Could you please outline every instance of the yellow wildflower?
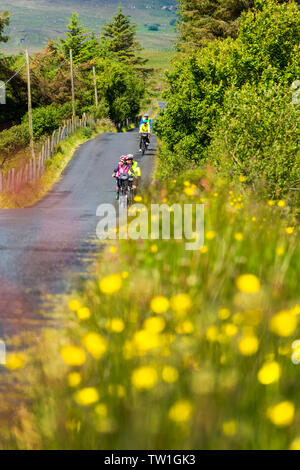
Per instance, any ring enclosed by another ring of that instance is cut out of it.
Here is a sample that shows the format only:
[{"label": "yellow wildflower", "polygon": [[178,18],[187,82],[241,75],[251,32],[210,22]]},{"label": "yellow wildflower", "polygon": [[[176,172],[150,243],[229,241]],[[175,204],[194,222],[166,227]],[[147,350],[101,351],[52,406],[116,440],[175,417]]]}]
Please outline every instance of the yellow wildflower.
[{"label": "yellow wildflower", "polygon": [[162,377],[165,382],[169,383],[173,383],[177,381],[179,376],[178,372],[174,367],[170,366],[164,366],[162,372]]},{"label": "yellow wildflower", "polygon": [[116,246],[112,246],[114,247],[110,247],[109,252],[113,254],[117,253],[118,249]]},{"label": "yellow wildflower", "polygon": [[283,255],[284,253],[284,248],[282,247],[278,247],[276,250],[276,254],[279,256]]},{"label": "yellow wildflower", "polygon": [[107,349],[107,340],[97,333],[90,332],[85,335],[84,335],[81,341],[84,346],[89,353],[96,359],[100,359],[106,351]]},{"label": "yellow wildflower", "polygon": [[206,332],[206,337],[208,340],[209,341],[213,342],[217,341],[219,333],[218,329],[215,325],[208,327],[207,331]]},{"label": "yellow wildflower", "polygon": [[292,450],[300,450],[300,437],[296,437],[291,443],[289,449]]},{"label": "yellow wildflower", "polygon": [[230,317],[231,312],[230,311],[228,308],[221,308],[218,312],[218,317],[222,320],[224,320]]},{"label": "yellow wildflower", "polygon": [[83,349],[80,348],[76,346],[70,345],[68,345],[61,348],[61,356],[65,363],[71,366],[79,366],[83,364],[86,360],[86,355]]},{"label": "yellow wildflower", "polygon": [[67,379],[68,380],[68,384],[70,387],[74,387],[78,386],[81,382],[81,377],[80,373],[76,372],[72,372],[68,374]]},{"label": "yellow wildflower", "polygon": [[193,409],[192,404],[187,400],[178,400],[170,409],[168,415],[171,420],[177,423],[182,423],[188,421],[191,417]]},{"label": "yellow wildflower", "polygon": [[146,319],[144,323],[144,327],[145,329],[154,333],[160,333],[165,327],[166,323],[163,317],[151,317],[147,319]]},{"label": "yellow wildflower", "polygon": [[286,233],[289,235],[293,233],[294,231],[294,227],[287,227],[286,229]]},{"label": "yellow wildflower", "polygon": [[170,303],[168,299],[166,297],[162,296],[155,296],[151,301],[150,306],[153,312],[158,313],[156,314],[161,314],[165,312],[169,309]]},{"label": "yellow wildflower", "polygon": [[200,253],[204,254],[207,253],[208,249],[206,245],[204,245],[199,249]]},{"label": "yellow wildflower", "polygon": [[184,190],[184,193],[188,196],[194,196],[196,192],[194,187],[192,186],[188,186],[190,187],[186,187]]},{"label": "yellow wildflower", "polygon": [[90,318],[91,314],[90,309],[87,307],[80,307],[77,311],[77,315],[80,320],[85,320],[89,318]]},{"label": "yellow wildflower", "polygon": [[77,311],[81,306],[80,302],[77,300],[71,300],[68,305],[69,310],[73,311]]},{"label": "yellow wildflower", "polygon": [[152,253],[156,253],[158,250],[158,246],[156,244],[154,244],[152,245],[151,246],[150,250]]},{"label": "yellow wildflower", "polygon": [[252,335],[249,335],[242,337],[239,343],[239,350],[242,355],[249,356],[254,355],[257,351],[259,346],[259,342],[256,336]]},{"label": "yellow wildflower", "polygon": [[122,286],[122,276],[119,274],[112,274],[108,276],[101,279],[99,283],[99,287],[101,291],[102,292],[109,295],[119,292]]},{"label": "yellow wildflower", "polygon": [[6,357],[5,367],[11,370],[16,370],[20,369],[24,367],[26,363],[26,356],[22,353],[8,353]]},{"label": "yellow wildflower", "polygon": [[281,200],[279,200],[277,204],[278,207],[284,207],[285,205],[285,201]]},{"label": "yellow wildflower", "polygon": [[270,319],[269,323],[269,327],[272,332],[279,336],[286,337],[291,335],[295,330],[297,328],[298,322],[297,318],[288,311],[284,310],[275,315]]},{"label": "yellow wildflower", "polygon": [[189,334],[193,332],[195,328],[194,327],[193,323],[189,321],[185,321],[177,325],[176,329],[175,329],[178,334]]},{"label": "yellow wildflower", "polygon": [[236,335],[238,331],[238,328],[232,323],[228,323],[223,326],[224,332],[227,336],[231,337]]},{"label": "yellow wildflower", "polygon": [[300,305],[296,305],[290,309],[290,313],[293,315],[300,315]]},{"label": "yellow wildflower", "polygon": [[215,238],[216,236],[216,232],[212,230],[210,232],[209,230],[206,234],[206,238],[207,240],[211,240]]},{"label": "yellow wildflower", "polygon": [[234,234],[234,237],[236,241],[242,241],[243,239],[243,234],[239,232],[238,232]]},{"label": "yellow wildflower", "polygon": [[239,276],[236,280],[236,285],[238,289],[242,292],[247,293],[255,293],[259,291],[260,289],[260,283],[259,278],[252,274],[246,274]]},{"label": "yellow wildflower", "polygon": [[74,397],[76,402],[81,405],[86,406],[92,405],[92,404],[96,403],[99,399],[99,395],[97,389],[93,387],[89,387],[82,389],[77,392]]},{"label": "yellow wildflower", "polygon": [[267,413],[268,416],[271,422],[275,425],[279,427],[283,427],[287,426],[291,424],[294,418],[295,411],[295,407],[293,403],[289,401],[283,401],[272,407],[268,408]]},{"label": "yellow wildflower", "polygon": [[191,308],[192,304],[192,303],[191,299],[189,295],[184,293],[181,293],[171,297],[171,306],[172,310],[176,312],[176,313],[185,312]]},{"label": "yellow wildflower", "polygon": [[98,416],[102,418],[106,418],[108,414],[107,406],[103,403],[98,403],[95,408],[95,412]]},{"label": "yellow wildflower", "polygon": [[113,332],[120,333],[124,330],[125,326],[124,321],[120,318],[115,317],[107,321],[106,327],[109,331]]},{"label": "yellow wildflower", "polygon": [[227,436],[232,436],[236,434],[237,430],[237,424],[235,420],[231,420],[229,421],[223,422],[222,427],[223,433]]},{"label": "yellow wildflower", "polygon": [[271,361],[264,364],[259,370],[257,375],[259,382],[265,385],[268,385],[278,381],[280,377],[281,371],[280,365],[275,361]]},{"label": "yellow wildflower", "polygon": [[148,390],[154,387],[157,381],[157,373],[154,367],[150,366],[141,366],[143,367],[136,368],[133,372],[131,379],[133,386],[138,389]]},{"label": "yellow wildflower", "polygon": [[142,197],[137,195],[137,196],[134,197],[134,201],[137,202],[141,202],[142,201]]},{"label": "yellow wildflower", "polygon": [[130,274],[126,271],[124,271],[124,273],[123,271],[121,275],[123,279],[127,279],[129,275]]},{"label": "yellow wildflower", "polygon": [[245,176],[241,175],[239,178],[239,181],[243,183],[244,182],[246,182],[247,178]]},{"label": "yellow wildflower", "polygon": [[137,332],[136,332],[134,336],[134,341],[139,351],[144,352],[159,347],[160,345],[159,337],[157,333],[147,330],[141,330]]},{"label": "yellow wildflower", "polygon": [[270,200],[266,203],[270,206],[274,206],[275,205],[275,201],[271,200]]}]

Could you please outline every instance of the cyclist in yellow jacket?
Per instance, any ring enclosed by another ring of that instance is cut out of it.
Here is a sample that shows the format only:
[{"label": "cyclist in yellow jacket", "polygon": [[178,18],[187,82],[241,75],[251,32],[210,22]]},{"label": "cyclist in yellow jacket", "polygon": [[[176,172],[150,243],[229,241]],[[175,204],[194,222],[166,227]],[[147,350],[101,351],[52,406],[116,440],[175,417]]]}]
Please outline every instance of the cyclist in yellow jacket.
[{"label": "cyclist in yellow jacket", "polygon": [[150,140],[150,136],[151,132],[150,125],[149,121],[148,121],[145,119],[143,119],[142,123],[139,129],[140,139],[140,146],[139,151],[142,151],[142,134],[146,134],[145,133],[148,135],[147,138],[147,144],[149,144]]}]

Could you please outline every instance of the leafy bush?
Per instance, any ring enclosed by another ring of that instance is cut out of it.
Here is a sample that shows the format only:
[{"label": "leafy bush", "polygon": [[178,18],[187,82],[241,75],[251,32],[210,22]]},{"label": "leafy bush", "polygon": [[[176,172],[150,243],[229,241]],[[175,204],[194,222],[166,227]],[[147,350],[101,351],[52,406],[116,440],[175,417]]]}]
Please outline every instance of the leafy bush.
[{"label": "leafy bush", "polygon": [[245,173],[250,180],[255,181],[262,179],[266,190],[271,197],[279,197],[292,190],[300,201],[298,192],[291,188],[299,187],[300,161],[299,143],[300,129],[300,107],[292,103],[290,90],[278,85],[268,88],[246,85],[239,91],[233,90],[228,92],[225,102],[225,108],[215,128],[212,141],[208,151],[208,157],[226,170],[233,173]]},{"label": "leafy bush", "polygon": [[24,147],[28,144],[30,140],[28,124],[24,123],[23,124],[11,127],[10,129],[5,130],[0,133],[0,152],[1,156],[6,157],[10,155],[11,153],[16,151],[23,147]]},{"label": "leafy bush", "polygon": [[[72,115],[72,105],[70,101],[64,104],[59,106],[55,104],[50,105],[45,107],[41,107],[33,109],[33,127],[34,137],[37,138],[41,137],[43,135],[49,135],[58,128],[64,119],[69,119]],[[23,118],[22,123],[28,123],[28,112]]]}]

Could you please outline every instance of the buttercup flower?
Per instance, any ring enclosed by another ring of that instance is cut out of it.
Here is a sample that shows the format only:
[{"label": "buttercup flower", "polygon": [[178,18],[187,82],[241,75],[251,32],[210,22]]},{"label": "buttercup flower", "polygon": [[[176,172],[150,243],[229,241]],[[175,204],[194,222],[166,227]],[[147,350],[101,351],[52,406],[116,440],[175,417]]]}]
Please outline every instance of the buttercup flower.
[{"label": "buttercup flower", "polygon": [[24,367],[26,363],[26,356],[22,353],[11,353],[6,355],[6,362],[5,364],[6,368],[10,369],[11,370],[16,370],[20,369]]},{"label": "buttercup flower", "polygon": [[278,381],[280,377],[281,371],[280,365],[275,361],[271,361],[264,364],[259,370],[257,375],[259,382],[265,385],[268,385]]},{"label": "buttercup flower", "polygon": [[255,275],[251,274],[246,274],[239,276],[236,280],[236,285],[238,289],[242,292],[251,294],[254,293],[258,292],[260,289],[260,282],[258,278]]},{"label": "buttercup flower", "polygon": [[292,314],[288,311],[282,311],[272,317],[269,322],[269,327],[272,332],[279,336],[285,337],[289,336],[294,332],[297,327],[298,323],[297,317]]},{"label": "buttercup flower", "polygon": [[164,366],[162,372],[162,377],[165,382],[169,383],[173,383],[177,381],[179,376],[178,372],[174,367],[168,366]]},{"label": "buttercup flower", "polygon": [[296,437],[291,443],[289,449],[292,450],[300,450],[300,437]]},{"label": "buttercup flower", "polygon": [[178,423],[182,423],[188,421],[191,417],[193,409],[192,404],[187,400],[178,400],[170,409],[168,415],[171,420]]},{"label": "buttercup flower", "polygon": [[171,297],[171,307],[173,311],[180,313],[180,312],[184,312],[190,309],[192,305],[192,303],[191,299],[189,295],[184,293],[181,293]]},{"label": "buttercup flower", "polygon": [[81,382],[81,377],[80,373],[76,372],[72,372],[67,375],[68,384],[70,387],[74,387],[78,386]]},{"label": "buttercup flower", "polygon": [[242,241],[243,239],[243,234],[239,232],[235,233],[234,237],[236,241]]},{"label": "buttercup flower", "polygon": [[109,295],[119,292],[122,286],[122,276],[119,274],[112,274],[108,276],[101,279],[99,283],[99,287],[101,291],[102,292]]},{"label": "buttercup flower", "polygon": [[81,306],[80,302],[77,300],[71,300],[68,305],[69,310],[73,311],[77,311]]},{"label": "buttercup flower", "polygon": [[223,422],[222,427],[223,433],[227,436],[232,436],[236,434],[237,430],[237,424],[235,420],[231,420],[229,421]]},{"label": "buttercup flower", "polygon": [[138,389],[143,390],[148,390],[154,387],[157,381],[158,376],[156,371],[154,367],[148,366],[143,366],[134,370],[131,379],[133,386]]},{"label": "buttercup flower", "polygon": [[259,342],[257,338],[253,335],[249,335],[242,337],[242,338],[239,343],[239,350],[242,355],[249,356],[254,355],[257,351],[259,346]]},{"label": "buttercup flower", "polygon": [[113,332],[120,333],[124,330],[125,326],[124,321],[120,318],[113,318],[109,320],[108,320],[106,326],[108,330]]},{"label": "buttercup flower", "polygon": [[90,354],[96,359],[100,359],[106,351],[107,349],[107,340],[100,335],[96,333],[87,333],[81,340],[83,345]]},{"label": "buttercup flower", "polygon": [[81,405],[86,406],[92,405],[92,404],[96,403],[99,399],[99,395],[97,389],[93,387],[89,387],[80,390],[76,393],[74,397],[76,402]]},{"label": "buttercup flower", "polygon": [[154,333],[160,333],[165,327],[166,323],[163,317],[151,317],[147,319],[146,319],[144,323],[144,327],[145,329]]},{"label": "buttercup flower", "polygon": [[79,366],[83,364],[86,360],[86,355],[83,349],[80,348],[76,346],[70,345],[68,345],[61,348],[61,356],[65,363],[71,366]]},{"label": "buttercup flower", "polygon": [[80,307],[77,311],[77,315],[80,320],[85,320],[91,317],[91,313],[88,307]]},{"label": "buttercup flower", "polygon": [[155,296],[151,301],[150,306],[153,312],[158,313],[156,314],[161,314],[165,312],[169,309],[170,303],[168,299],[166,297],[162,296]]},{"label": "buttercup flower", "polygon": [[275,425],[279,427],[283,427],[287,426],[291,424],[294,418],[295,411],[295,407],[293,403],[289,401],[283,401],[272,407],[268,408],[267,413],[268,416],[271,422]]}]

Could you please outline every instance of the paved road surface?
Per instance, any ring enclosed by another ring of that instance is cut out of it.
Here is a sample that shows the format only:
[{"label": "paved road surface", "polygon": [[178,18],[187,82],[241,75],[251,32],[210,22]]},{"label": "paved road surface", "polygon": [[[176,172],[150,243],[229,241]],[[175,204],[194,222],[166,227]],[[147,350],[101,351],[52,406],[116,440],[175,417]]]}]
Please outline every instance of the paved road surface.
[{"label": "paved road surface", "polygon": [[133,153],[141,164],[143,185],[149,183],[153,169],[155,140],[153,135],[150,150],[142,157],[138,152],[138,135],[136,130],[130,132],[117,134],[111,133],[100,135],[82,145],[76,152],[63,174],[63,178],[56,184],[51,192],[38,203],[30,208],[10,210],[0,210],[0,338],[31,327],[35,324],[45,323],[45,319],[39,316],[38,311],[43,294],[55,294],[63,292],[67,286],[66,277],[70,271],[74,273],[82,272],[82,260],[95,250],[95,229],[99,219],[95,216],[97,206],[101,203],[111,203],[114,199],[115,183],[111,175],[121,153]]}]

